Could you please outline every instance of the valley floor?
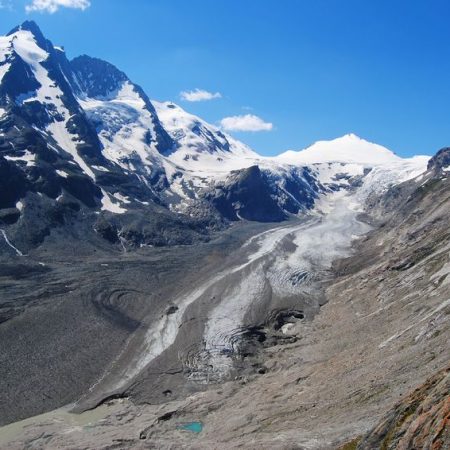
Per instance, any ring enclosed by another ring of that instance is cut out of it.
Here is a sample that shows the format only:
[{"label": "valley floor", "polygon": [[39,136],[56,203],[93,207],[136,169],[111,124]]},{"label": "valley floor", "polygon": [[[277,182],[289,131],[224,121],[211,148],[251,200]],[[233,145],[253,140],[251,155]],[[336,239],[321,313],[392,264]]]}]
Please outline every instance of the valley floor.
[{"label": "valley floor", "polygon": [[98,248],[94,253],[88,243],[66,241],[63,248],[58,237],[52,241],[51,236],[43,247],[23,257],[6,255],[0,265],[1,296],[0,301],[0,375],[3,394],[0,398],[0,423],[4,424],[54,409],[77,400],[95,384],[134,335],[138,336],[140,330],[147,330],[154,319],[165,315],[169,299],[186,286],[190,286],[205,272],[217,270],[227,253],[232,253],[250,236],[267,229],[269,225],[249,224],[245,226],[238,225],[218,235],[211,242],[197,245],[166,248],[148,248],[128,253]]},{"label": "valley floor", "polygon": [[[359,208],[345,194],[339,193],[318,205],[315,214],[304,223],[290,223],[270,229],[253,229],[252,238],[243,229],[238,240],[224,237],[202,254],[193,252],[178,277],[176,289],[166,291],[157,309],[147,309],[147,314],[120,344],[112,342],[108,355],[113,364],[104,364],[103,375],[75,406],[78,412],[94,406],[110,394],[110,399],[94,410],[73,416],[65,409],[0,429],[0,444],[9,448],[222,448],[334,448],[367,432],[395,401],[445,365],[450,360],[448,318],[450,307],[447,281],[449,246],[435,246],[404,271],[398,263],[443,232],[441,228],[428,233],[426,238],[411,237],[411,224],[380,235],[376,231],[353,243],[357,251],[353,256],[336,263],[336,259],[349,256],[352,239],[368,231],[369,227],[359,220]],[[104,302],[104,315],[124,308],[130,320],[132,309],[121,300],[111,306]],[[110,277],[107,285],[96,286],[100,299],[104,289],[112,290]],[[391,246],[403,237],[409,241],[406,247]],[[126,275],[150,268],[147,261]],[[145,292],[141,279],[134,289]],[[167,254],[157,261],[172,261]],[[107,297],[122,300],[127,294]],[[120,274],[128,267],[122,262]]]}]

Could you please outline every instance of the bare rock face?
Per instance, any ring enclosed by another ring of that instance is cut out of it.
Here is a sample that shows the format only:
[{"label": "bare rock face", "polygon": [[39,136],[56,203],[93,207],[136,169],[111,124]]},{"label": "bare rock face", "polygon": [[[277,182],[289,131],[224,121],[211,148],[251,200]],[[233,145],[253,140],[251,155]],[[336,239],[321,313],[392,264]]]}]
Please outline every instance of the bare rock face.
[{"label": "bare rock face", "polygon": [[432,170],[437,173],[444,171],[450,167],[450,147],[446,147],[437,152],[436,155],[431,158],[428,164],[428,170]]},{"label": "bare rock face", "polygon": [[252,167],[232,172],[224,184],[215,187],[214,194],[211,199],[213,206],[225,217],[230,220],[237,220],[240,218],[265,222],[276,222],[284,220],[286,216],[275,200],[271,196],[270,188],[261,171],[257,165]]},{"label": "bare rock face", "polygon": [[429,379],[399,403],[381,420],[379,424],[362,439],[358,445],[357,450],[377,448],[389,450],[400,449],[423,449],[442,450],[450,448],[450,365]]}]

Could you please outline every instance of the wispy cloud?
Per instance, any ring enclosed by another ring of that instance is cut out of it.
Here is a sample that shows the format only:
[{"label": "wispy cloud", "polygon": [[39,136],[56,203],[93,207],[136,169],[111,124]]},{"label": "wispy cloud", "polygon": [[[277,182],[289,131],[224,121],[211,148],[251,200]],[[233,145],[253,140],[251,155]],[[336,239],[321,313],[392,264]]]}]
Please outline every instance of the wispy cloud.
[{"label": "wispy cloud", "polygon": [[262,131],[269,131],[273,129],[273,124],[265,121],[259,117],[251,114],[242,115],[234,116],[223,118],[220,122],[221,127],[225,130],[230,131],[249,131],[253,132]]},{"label": "wispy cloud", "polygon": [[12,10],[13,9],[12,2],[11,0],[0,0],[0,9]]},{"label": "wispy cloud", "polygon": [[186,101],[193,102],[206,101],[214,99],[221,98],[222,96],[220,92],[212,93],[202,89],[194,89],[196,90],[188,91],[183,91],[179,94],[181,99]]},{"label": "wispy cloud", "polygon": [[25,6],[26,12],[36,12],[34,11],[42,12],[46,12],[52,14],[56,12],[61,8],[66,8],[79,9],[84,10],[91,6],[90,0],[33,0],[30,4]]}]

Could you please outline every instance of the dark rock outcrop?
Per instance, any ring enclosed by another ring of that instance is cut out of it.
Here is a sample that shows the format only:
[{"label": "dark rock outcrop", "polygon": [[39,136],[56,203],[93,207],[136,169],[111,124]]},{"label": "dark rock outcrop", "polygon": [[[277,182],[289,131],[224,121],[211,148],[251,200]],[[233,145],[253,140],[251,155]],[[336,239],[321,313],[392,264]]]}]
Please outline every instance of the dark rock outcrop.
[{"label": "dark rock outcrop", "polygon": [[446,147],[438,151],[429,161],[427,169],[434,172],[435,174],[440,173],[445,169],[449,170],[450,166],[450,147]]},{"label": "dark rock outcrop", "polygon": [[208,194],[207,197],[215,208],[226,218],[233,221],[241,219],[264,222],[276,222],[284,220],[286,216],[275,200],[272,198],[270,188],[263,174],[258,166],[253,166],[248,168],[232,172],[224,183],[216,185],[214,192]]}]

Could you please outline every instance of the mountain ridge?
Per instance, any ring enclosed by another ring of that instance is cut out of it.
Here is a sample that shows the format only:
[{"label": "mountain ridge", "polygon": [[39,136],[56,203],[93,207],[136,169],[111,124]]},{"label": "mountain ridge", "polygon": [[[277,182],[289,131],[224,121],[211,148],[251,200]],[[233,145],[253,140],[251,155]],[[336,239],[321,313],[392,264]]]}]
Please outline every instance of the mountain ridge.
[{"label": "mountain ridge", "polygon": [[[310,210],[319,196],[340,189],[353,189],[362,181],[366,186],[361,192],[383,188],[424,171],[427,162],[425,158],[401,159],[385,148],[350,135],[327,142],[321,141],[300,152],[287,152],[276,157],[263,157],[218,128],[187,112],[172,102],[152,102],[145,92],[121,71],[108,62],[84,55],[68,60],[64,52],[52,45],[34,22],[25,22],[0,40],[0,107],[3,111],[0,120],[0,154],[3,158],[4,176],[16,181],[9,187],[10,195],[3,205],[12,211],[10,217],[18,218],[17,230],[20,235],[20,222],[28,213],[27,192],[44,196],[38,200],[44,209],[57,209],[63,222],[70,216],[85,214],[90,216],[92,230],[116,230],[117,236],[114,241],[132,247],[150,244],[141,228],[125,233],[138,216],[143,216],[139,223],[144,224],[157,211],[176,223],[183,220],[210,224],[209,229],[219,229],[233,222],[257,217],[264,222],[281,221]],[[233,184],[257,179],[247,176],[255,165],[259,168],[259,180],[265,199],[264,214],[240,214],[245,210],[250,210],[253,198]],[[42,241],[59,223],[45,223],[39,236],[18,236],[19,240],[30,240],[26,247]],[[241,172],[243,177],[236,177],[235,171]],[[13,210],[22,201],[22,208]],[[134,237],[126,241],[125,235]]]}]

